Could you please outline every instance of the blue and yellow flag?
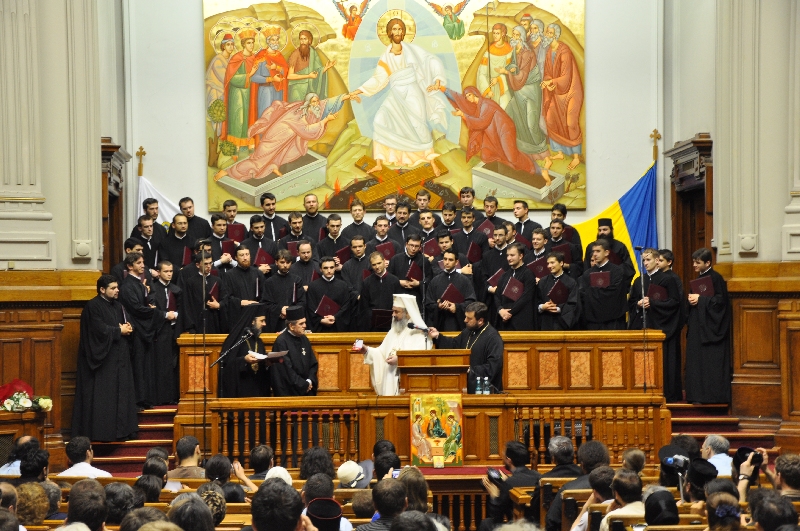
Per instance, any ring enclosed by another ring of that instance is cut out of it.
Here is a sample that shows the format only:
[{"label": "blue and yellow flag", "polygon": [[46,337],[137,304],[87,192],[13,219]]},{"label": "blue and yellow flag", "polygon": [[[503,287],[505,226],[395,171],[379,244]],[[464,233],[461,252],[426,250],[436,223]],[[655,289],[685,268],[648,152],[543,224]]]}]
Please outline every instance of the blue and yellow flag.
[{"label": "blue and yellow flag", "polygon": [[597,220],[601,218],[608,218],[612,220],[615,238],[626,246],[632,258],[635,257],[634,264],[638,274],[641,261],[640,251],[634,251],[634,246],[658,248],[656,212],[656,162],[653,163],[647,172],[617,201],[595,217],[574,226],[581,236],[581,240],[586,246],[597,238]]}]

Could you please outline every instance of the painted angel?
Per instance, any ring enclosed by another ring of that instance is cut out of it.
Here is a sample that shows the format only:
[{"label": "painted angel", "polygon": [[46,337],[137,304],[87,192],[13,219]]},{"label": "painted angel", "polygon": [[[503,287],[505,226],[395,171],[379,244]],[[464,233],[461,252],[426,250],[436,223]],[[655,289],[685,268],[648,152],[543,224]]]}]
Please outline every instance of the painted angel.
[{"label": "painted angel", "polygon": [[342,35],[347,39],[354,40],[355,36],[362,21],[362,19],[368,9],[369,0],[362,0],[359,8],[353,3],[346,11],[343,0],[338,1],[332,0],[340,14],[346,21],[342,30]]},{"label": "painted angel", "polygon": [[442,7],[436,4],[426,0],[429,5],[439,16],[443,17],[443,26],[448,35],[451,40],[460,40],[465,34],[465,28],[463,20],[460,19],[459,16],[470,0],[464,0],[454,6],[451,4],[447,4]]}]

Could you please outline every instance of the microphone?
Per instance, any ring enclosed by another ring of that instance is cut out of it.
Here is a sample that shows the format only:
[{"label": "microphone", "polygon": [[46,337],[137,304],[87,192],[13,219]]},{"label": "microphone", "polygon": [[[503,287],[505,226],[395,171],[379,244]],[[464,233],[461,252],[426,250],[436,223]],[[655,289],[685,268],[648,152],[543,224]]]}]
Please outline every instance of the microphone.
[{"label": "microphone", "polygon": [[634,249],[639,251],[643,250],[643,247],[641,246],[635,246]]},{"label": "microphone", "polygon": [[415,324],[412,322],[413,323],[408,323],[407,327],[410,329],[414,330],[415,329],[421,330],[427,333],[429,329],[427,328],[420,327]]},{"label": "microphone", "polygon": [[242,337],[242,339],[247,339],[253,336],[254,334],[254,332],[250,329],[248,327]]}]

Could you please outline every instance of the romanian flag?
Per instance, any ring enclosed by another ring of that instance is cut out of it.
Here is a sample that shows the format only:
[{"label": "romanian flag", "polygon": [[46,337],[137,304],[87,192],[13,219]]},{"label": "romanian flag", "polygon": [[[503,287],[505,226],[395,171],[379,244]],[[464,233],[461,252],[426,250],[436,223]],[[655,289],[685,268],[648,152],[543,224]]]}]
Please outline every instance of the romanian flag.
[{"label": "romanian flag", "polygon": [[638,274],[641,261],[641,252],[633,250],[635,246],[658,248],[656,212],[656,161],[651,166],[643,176],[617,201],[594,218],[575,225],[575,229],[579,232],[584,247],[597,238],[597,220],[601,218],[608,218],[612,219],[614,238],[627,246]]}]

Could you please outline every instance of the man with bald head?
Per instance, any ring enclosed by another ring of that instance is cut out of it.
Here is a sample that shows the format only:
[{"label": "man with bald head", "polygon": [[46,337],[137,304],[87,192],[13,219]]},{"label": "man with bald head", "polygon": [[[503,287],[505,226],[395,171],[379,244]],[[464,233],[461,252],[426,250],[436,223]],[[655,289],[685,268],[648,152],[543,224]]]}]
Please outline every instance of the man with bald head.
[{"label": "man with bald head", "polygon": [[37,438],[27,435],[23,435],[16,439],[9,455],[7,463],[0,467],[0,475],[5,476],[20,476],[20,457],[30,449],[39,448],[39,442]]}]

